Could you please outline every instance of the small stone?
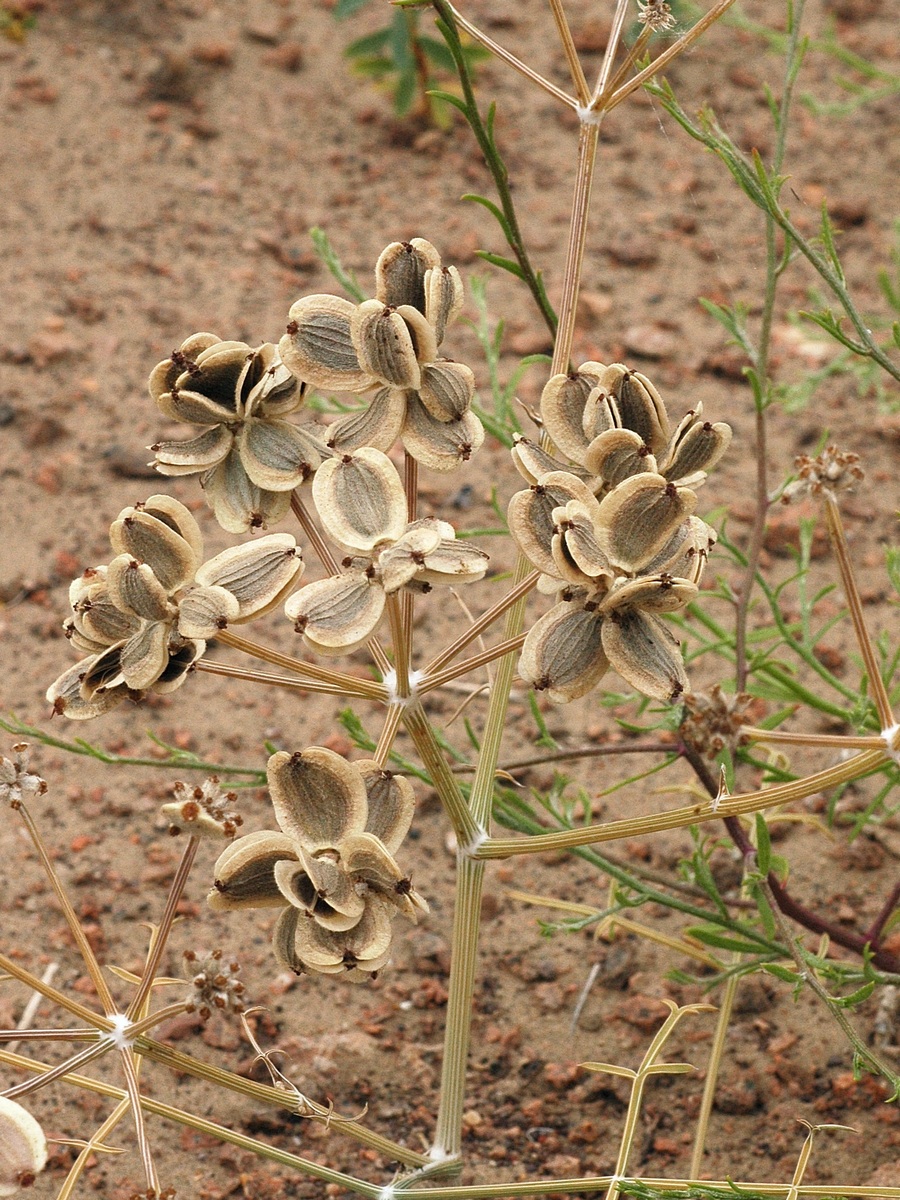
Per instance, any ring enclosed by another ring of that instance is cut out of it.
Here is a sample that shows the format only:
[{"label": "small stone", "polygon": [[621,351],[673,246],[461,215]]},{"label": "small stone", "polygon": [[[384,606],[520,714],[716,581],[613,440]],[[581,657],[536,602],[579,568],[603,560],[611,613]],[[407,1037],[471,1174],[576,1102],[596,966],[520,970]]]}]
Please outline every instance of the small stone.
[{"label": "small stone", "polygon": [[678,340],[672,332],[653,324],[630,326],[622,336],[623,346],[633,355],[651,360],[658,360],[672,357],[677,350]]},{"label": "small stone", "polygon": [[617,1007],[616,1013],[619,1018],[629,1024],[644,1031],[655,1030],[669,1015],[670,1009],[661,999],[646,995],[638,994],[629,997]]},{"label": "small stone", "polygon": [[190,55],[193,60],[202,64],[220,67],[230,67],[233,62],[233,48],[229,43],[222,41],[210,41],[195,45],[191,48]]},{"label": "small stone", "polygon": [[631,232],[627,232],[618,236],[607,246],[606,251],[609,256],[616,264],[624,266],[650,266],[657,262],[659,255],[656,241],[649,237]]},{"label": "small stone", "polygon": [[719,1112],[730,1114],[745,1114],[753,1112],[761,1106],[760,1087],[755,1073],[749,1072],[745,1068],[737,1082],[721,1082],[715,1093],[714,1106]]},{"label": "small stone", "polygon": [[594,19],[573,30],[573,40],[575,48],[579,51],[585,53],[601,53],[606,50],[611,32],[611,22],[603,19]]},{"label": "small stone", "polygon": [[291,73],[296,73],[302,68],[304,59],[304,49],[302,43],[295,41],[285,41],[280,45],[262,55],[263,64]]}]

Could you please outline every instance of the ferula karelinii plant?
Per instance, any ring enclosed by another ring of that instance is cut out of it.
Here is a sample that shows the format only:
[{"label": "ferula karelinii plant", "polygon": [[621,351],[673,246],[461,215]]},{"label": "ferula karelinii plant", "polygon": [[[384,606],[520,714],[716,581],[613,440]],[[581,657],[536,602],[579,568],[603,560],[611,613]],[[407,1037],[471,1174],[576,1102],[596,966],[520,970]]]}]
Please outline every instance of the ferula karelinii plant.
[{"label": "ferula karelinii plant", "polygon": [[[197,438],[154,445],[157,468],[165,475],[199,474],[213,515],[226,530],[240,532],[271,524],[293,508],[326,567],[326,576],[298,588],[305,565],[292,534],[269,533],[203,561],[203,541],[196,519],[182,503],[160,494],[121,512],[110,528],[113,560],[87,571],[71,585],[67,634],[83,658],[48,689],[54,710],[76,720],[97,716],[125,698],[179,688],[215,637],[266,658],[266,651],[227,632],[281,606],[310,651],[332,656],[370,645],[384,682],[370,687],[395,710],[373,760],[351,763],[321,746],[272,756],[267,777],[279,828],[231,839],[217,861],[210,903],[214,910],[279,907],[273,942],[277,961],[291,970],[369,978],[390,961],[394,916],[415,920],[427,907],[395,860],[413,816],[413,788],[385,767],[400,717],[427,682],[427,672],[411,672],[412,600],[435,587],[482,580],[489,556],[440,517],[417,517],[416,463],[441,472],[462,467],[483,441],[483,427],[472,409],[475,377],[468,367],[440,356],[439,348],[463,301],[462,279],[429,242],[417,238],[388,245],[376,262],[374,298],[358,304],[330,295],[309,295],[293,304],[281,343],[252,347],[207,333],[193,335],[151,372],[150,393],[165,416],[205,427]],[[521,640],[520,677],[558,703],[585,695],[611,667],[646,696],[671,701],[688,687],[679,647],[663,617],[694,600],[715,533],[696,514],[697,490],[728,447],[730,428],[705,421],[698,406],[672,428],[663,400],[649,378],[622,365],[590,362],[548,380],[541,402],[542,445],[519,438],[512,457],[529,485],[509,502],[509,530],[555,602]],[[173,833],[233,838],[240,823],[229,796],[210,781],[193,790],[182,784],[165,813]],[[312,431],[289,422],[311,387],[369,396],[362,407]],[[292,659],[269,658],[313,678],[319,688],[338,692],[351,678]],[[394,662],[373,640],[388,612]],[[298,491],[309,480],[321,536]],[[406,458],[405,481],[389,456],[399,440]]]}]

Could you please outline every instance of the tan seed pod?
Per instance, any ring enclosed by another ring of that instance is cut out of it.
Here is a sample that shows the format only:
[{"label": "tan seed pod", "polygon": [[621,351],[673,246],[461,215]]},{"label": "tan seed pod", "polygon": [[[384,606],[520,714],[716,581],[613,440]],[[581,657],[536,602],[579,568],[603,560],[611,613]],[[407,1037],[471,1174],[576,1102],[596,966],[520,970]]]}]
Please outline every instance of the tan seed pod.
[{"label": "tan seed pod", "polygon": [[704,480],[708,471],[712,470],[726,452],[732,439],[732,428],[724,422],[711,423],[698,421],[685,430],[672,447],[662,470],[663,475],[668,479],[695,487]]},{"label": "tan seed pod", "polygon": [[679,525],[668,541],[642,567],[644,574],[653,575],[664,573],[698,583],[709,554],[717,539],[715,531],[698,517],[692,515]]},{"label": "tan seed pod", "polygon": [[332,295],[318,294],[302,298],[293,304],[289,312],[288,332],[279,343],[279,353],[283,362],[294,375],[317,388],[355,393],[366,391],[374,383],[369,373],[361,368],[350,334],[350,324],[357,307],[349,301]]},{"label": "tan seed pod", "polygon": [[444,473],[457,469],[463,462],[467,462],[484,442],[484,429],[480,420],[470,408],[459,420],[439,421],[433,418],[419,399],[417,393],[408,393],[407,414],[401,435],[404,447],[418,462],[432,470]]},{"label": "tan seed pod", "polygon": [[285,898],[275,880],[275,866],[283,860],[297,862],[297,853],[290,838],[281,832],[258,831],[238,838],[223,850],[215,865],[214,872],[215,885],[208,895],[207,901],[211,910],[220,911],[248,908],[285,906]]},{"label": "tan seed pod", "polygon": [[432,243],[420,238],[414,238],[407,242],[393,242],[383,250],[376,264],[375,273],[376,288],[375,297],[383,305],[393,307],[409,305],[426,314],[425,276],[428,271],[441,266],[440,256]]},{"label": "tan seed pod", "polygon": [[214,586],[195,588],[179,603],[177,629],[182,637],[196,639],[212,639],[220,631],[238,619],[240,612],[240,605],[236,597],[223,587]]},{"label": "tan seed pod", "polygon": [[431,361],[438,353],[433,331],[423,315],[410,305],[402,305],[398,308],[389,308],[374,299],[358,306],[351,320],[350,333],[360,364],[373,378],[389,386],[407,389],[418,389],[420,382],[420,362]]},{"label": "tan seed pod", "polygon": [[249,621],[270,611],[279,604],[296,585],[304,569],[302,558],[293,536],[288,534],[273,534],[242,545],[229,548],[214,557],[197,570],[195,580],[201,587],[227,590],[238,602],[238,612],[228,620],[238,623]]},{"label": "tan seed pod", "polygon": [[597,538],[599,504],[592,496],[593,503],[586,503],[582,500],[571,500],[563,508],[554,510],[552,517],[559,532],[554,535],[551,545],[551,552],[560,577],[578,585],[612,578],[613,572],[608,559]]},{"label": "tan seed pod", "polygon": [[358,769],[333,751],[315,746],[299,753],[278,752],[269,759],[267,766],[269,788],[279,827],[297,844],[312,853],[339,846],[344,838],[365,828],[368,813],[366,789]]},{"label": "tan seed pod", "polygon": [[409,528],[396,542],[384,549],[378,557],[378,573],[382,587],[387,595],[391,595],[419,575],[426,561],[426,556],[437,549],[441,541],[441,534],[436,524],[421,522]]},{"label": "tan seed pod", "polygon": [[423,566],[417,578],[423,583],[451,585],[457,583],[473,582],[482,579],[488,570],[490,558],[487,553],[468,541],[454,538],[442,538],[437,548],[425,555]]},{"label": "tan seed pod", "polygon": [[[583,432],[589,443],[602,434],[621,428],[621,421],[615,400],[602,386],[595,386],[588,397],[584,410],[582,425]],[[601,376],[607,371],[605,367]]]},{"label": "tan seed pod", "polygon": [[602,375],[599,382],[602,390],[614,397],[622,428],[634,430],[655,455],[663,450],[669,440],[669,424],[665,406],[655,387],[646,376],[631,370],[622,364],[611,364]]},{"label": "tan seed pod", "polygon": [[424,313],[434,330],[437,344],[441,345],[447,327],[457,316],[462,308],[464,297],[464,290],[461,278],[456,268],[437,266],[427,272],[424,281],[425,303]]},{"label": "tan seed pod", "polygon": [[81,660],[58,677],[46,692],[46,699],[51,705],[54,712],[75,720],[87,720],[103,714],[109,711],[125,698],[127,691],[124,685],[104,691],[90,690],[87,696],[83,693],[83,679],[100,655]]},{"label": "tan seed pod", "polygon": [[200,561],[202,553],[202,536],[195,520],[185,507],[170,497],[154,496],[141,505],[124,509],[110,527],[110,541],[117,554],[126,554],[150,566],[162,587],[170,594],[189,582]]},{"label": "tan seed pod", "polygon": [[519,434],[513,434],[514,443],[511,452],[514,463],[520,474],[531,485],[536,484],[540,477],[554,471],[570,471],[574,474],[579,474],[565,463],[555,458],[533,441]]},{"label": "tan seed pod", "polygon": [[406,526],[406,497],[397,470],[383,452],[364,446],[356,452],[328,460],[317,473],[313,482],[313,499],[325,527],[333,539],[351,552],[370,553],[379,543],[395,541],[403,534]]},{"label": "tan seed pod", "polygon": [[352,453],[364,446],[369,446],[385,452],[389,451],[399,437],[406,413],[406,394],[405,390],[385,387],[377,392],[367,407],[340,417],[328,428],[327,445],[337,454]]},{"label": "tan seed pod", "polygon": [[0,1198],[19,1194],[20,1190],[31,1186],[46,1164],[48,1155],[46,1138],[40,1124],[29,1111],[13,1100],[0,1095]]},{"label": "tan seed pod", "polygon": [[225,424],[216,424],[194,439],[162,441],[150,446],[155,456],[152,464],[160,474],[170,477],[192,474],[198,471],[210,469],[222,460],[230,450],[235,436]]},{"label": "tan seed pod", "polygon": [[184,374],[187,366],[195,363],[199,354],[217,343],[221,343],[221,339],[210,333],[199,333],[193,335],[182,343],[181,347],[169,358],[158,364],[151,373],[148,384],[151,397],[158,402],[165,393],[171,392],[180,376]]},{"label": "tan seed pod", "polygon": [[379,839],[390,854],[396,853],[406,836],[413,818],[415,807],[415,798],[413,788],[407,779],[394,773],[372,760],[359,760],[355,765],[362,775],[368,797],[368,814],[365,829]]},{"label": "tan seed pod", "polygon": [[288,902],[304,909],[306,913],[325,928],[343,932],[353,927],[362,917],[365,907],[365,900],[354,888],[351,880],[337,859],[327,854],[316,856],[301,851],[301,865],[288,862],[277,863],[275,869],[276,881]]},{"label": "tan seed pod", "polygon": [[587,471],[603,480],[605,486],[614,487],[625,479],[643,472],[657,472],[657,461],[638,434],[626,429],[611,429],[594,438],[584,455],[584,465]]},{"label": "tan seed pod", "polygon": [[170,602],[166,591],[148,564],[138,562],[129,554],[119,554],[108,565],[107,588],[111,603],[123,613],[148,621],[164,621],[175,615],[175,608]]},{"label": "tan seed pod", "polygon": [[161,674],[152,685],[152,691],[159,694],[165,694],[177,690],[185,681],[190,668],[205,653],[206,643],[201,639],[192,639],[176,640],[169,641],[167,662]]},{"label": "tan seed pod", "polygon": [[337,974],[354,970],[369,973],[380,969],[389,961],[391,944],[391,911],[388,903],[372,896],[359,923],[350,930],[340,933],[327,930],[313,920],[297,922],[294,948],[297,956],[307,969],[321,973]]},{"label": "tan seed pod", "polygon": [[564,602],[555,606],[534,625],[527,636],[520,656],[519,675],[537,691],[545,691],[554,703],[565,703],[584,695],[593,688],[606,672],[608,664],[601,642],[602,618],[594,611],[586,610],[581,604]]},{"label": "tan seed pod", "polygon": [[305,429],[281,420],[248,418],[242,425],[237,442],[242,464],[252,483],[266,491],[289,491],[301,485],[330,454],[325,444]]},{"label": "tan seed pod", "polygon": [[584,431],[584,412],[589,396],[597,385],[601,374],[606,369],[602,363],[585,362],[575,372],[555,375],[548,381],[543,390],[540,405],[541,418],[545,429],[558,449],[574,461],[580,463],[589,443]]},{"label": "tan seed pod", "polygon": [[646,612],[664,613],[677,611],[695,599],[698,593],[696,585],[688,579],[673,577],[667,574],[652,576],[643,576],[633,580],[623,580],[608,593],[600,607],[601,613],[608,614],[628,608],[636,608]]},{"label": "tan seed pod", "polygon": [[274,491],[262,489],[250,479],[243,465],[238,448],[234,447],[223,461],[201,478],[207,501],[213,510],[217,521],[226,531],[239,534],[247,532],[251,529],[264,528],[279,521],[290,510],[291,496],[290,491]]},{"label": "tan seed pod", "polygon": [[558,572],[550,549],[557,525],[553,517],[554,510],[565,506],[572,499],[579,499],[589,507],[597,501],[584,482],[568,472],[558,471],[543,476],[532,488],[514,494],[508,508],[508,522],[511,534],[519,547],[532,564],[547,575],[556,576]]},{"label": "tan seed pod", "polygon": [[673,701],[689,686],[678,643],[662,619],[652,613],[630,608],[617,612],[602,622],[602,646],[611,666],[628,682],[644,695],[657,700]]},{"label": "tan seed pod", "polygon": [[122,678],[130,689],[141,690],[150,687],[162,674],[168,662],[168,644],[171,631],[168,623],[158,622],[148,622],[122,646],[120,653],[120,668]]},{"label": "tan seed pod", "polygon": [[421,381],[418,393],[423,404],[431,416],[440,421],[459,420],[469,408],[475,395],[475,380],[473,372],[462,363],[443,360],[423,365],[421,373]]},{"label": "tan seed pod", "polygon": [[325,654],[340,654],[349,652],[366,642],[375,631],[383,615],[386,601],[384,589],[362,570],[351,570],[340,575],[309,584],[290,597],[285,606],[285,613],[305,639],[311,648]]},{"label": "tan seed pod", "polygon": [[657,474],[643,473],[624,480],[601,501],[598,536],[601,544],[612,564],[629,573],[641,571],[648,560],[666,543],[683,520],[691,514],[696,504],[696,495],[687,489],[677,488]]}]

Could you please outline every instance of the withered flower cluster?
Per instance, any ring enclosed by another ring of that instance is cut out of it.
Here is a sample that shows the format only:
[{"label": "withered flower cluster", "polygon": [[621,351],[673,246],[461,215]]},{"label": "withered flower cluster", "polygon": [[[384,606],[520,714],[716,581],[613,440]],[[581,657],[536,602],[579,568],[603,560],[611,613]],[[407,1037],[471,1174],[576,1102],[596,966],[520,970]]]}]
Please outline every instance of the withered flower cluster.
[{"label": "withered flower cluster", "polygon": [[174,836],[183,833],[202,838],[233,838],[244,820],[236,808],[237,794],[233,791],[223,791],[216,776],[211,776],[200,784],[192,787],[180,781],[174,784],[175,800],[161,806],[161,813],[169,823],[169,832]]},{"label": "withered flower cluster", "polygon": [[299,753],[278,752],[268,760],[268,784],[280,832],[259,831],[236,839],[220,856],[215,867],[215,884],[208,901],[214,910],[271,907],[282,908],[275,928],[273,945],[277,960],[290,971],[341,974],[358,981],[381,969],[391,956],[392,918],[399,913],[413,921],[429,908],[392,857],[405,838],[413,816],[414,796],[409,782],[369,760],[350,763],[329,749],[313,747]]},{"label": "withered flower cluster", "polygon": [[463,306],[463,286],[456,267],[444,267],[434,245],[417,237],[408,243],[391,243],[376,262],[376,297],[357,305],[332,295],[313,295],[300,299],[290,308],[288,332],[278,345],[284,364],[314,387],[359,394],[378,388],[368,407],[339,419],[329,430],[328,443],[338,454],[369,446],[386,452],[399,437],[408,453],[433,471],[453,470],[483,444],[483,424],[471,410],[475,389],[473,373],[467,366],[438,356],[445,330]]},{"label": "withered flower cluster", "polygon": [[781,495],[781,502],[786,504],[809,496],[818,499],[825,497],[836,498],[839,493],[853,490],[864,479],[864,472],[859,463],[859,456],[855,453],[844,451],[835,444],[829,444],[816,456],[799,455],[795,460],[796,479],[785,487]]},{"label": "withered flower cluster", "polygon": [[293,535],[275,534],[226,550],[204,563],[201,529],[188,509],[170,496],[157,495],[138,505],[124,509],[110,527],[110,540],[116,555],[109,564],[88,569],[69,588],[73,614],[65,624],[67,636],[85,657],[51,684],[46,696],[57,712],[76,719],[88,719],[112,708],[128,695],[145,691],[170,692],[181,686],[191,665],[205,652],[206,641],[228,625],[247,622],[271,610],[291,590],[304,567]]},{"label": "withered flower cluster", "polygon": [[514,495],[509,507],[509,527],[522,552],[543,574],[538,588],[555,595],[558,603],[533,626],[524,643],[519,668],[521,677],[559,703],[587,694],[611,666],[629,683],[651,699],[672,700],[686,690],[687,680],[679,645],[660,615],[681,609],[695,597],[707,555],[716,538],[713,530],[693,514],[697,499],[694,491],[725,452],[732,434],[727,424],[703,422],[699,406],[672,430],[663,401],[648,378],[619,364],[587,362],[574,372],[551,377],[542,394],[541,419],[555,446],[573,461],[567,465],[523,438],[513,449],[514,460],[531,487]]},{"label": "withered flower cluster", "polygon": [[255,349],[236,341],[223,341],[211,333],[198,333],[188,338],[176,352],[155,367],[149,379],[150,394],[166,417],[204,427],[204,432],[189,440],[159,442],[150,447],[156,456],[153,464],[162,475],[173,476],[202,473],[202,485],[219,524],[229,532],[238,533],[279,521],[289,510],[291,492],[309,477],[330,453],[318,436],[283,419],[304,404],[304,385],[279,360],[276,347],[268,342]]},{"label": "withered flower cluster", "polygon": [[246,1009],[243,997],[244,985],[239,978],[240,966],[236,961],[223,961],[222,951],[218,949],[204,954],[199,954],[191,949],[183,953],[184,969],[190,980],[185,1007],[186,1012],[197,1012],[202,1020],[207,1021],[214,1010],[226,1013],[241,1013]]},{"label": "withered flower cluster", "polygon": [[285,612],[313,650],[333,654],[351,650],[372,636],[384,612],[387,598],[406,586],[427,590],[431,585],[473,581],[482,578],[488,567],[488,555],[470,543],[457,540],[452,524],[432,517],[408,522],[407,500],[398,472],[387,456],[378,449],[366,447],[330,460],[317,473],[313,485],[313,500],[330,538],[345,552],[341,573],[303,587],[286,602]]}]

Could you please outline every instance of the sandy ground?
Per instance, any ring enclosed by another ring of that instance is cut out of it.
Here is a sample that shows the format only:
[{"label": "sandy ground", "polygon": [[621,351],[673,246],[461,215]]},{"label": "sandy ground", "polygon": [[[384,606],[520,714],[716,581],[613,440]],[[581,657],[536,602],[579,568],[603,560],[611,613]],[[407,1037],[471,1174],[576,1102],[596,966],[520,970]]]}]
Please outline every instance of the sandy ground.
[{"label": "sandy ground", "polygon": [[[377,253],[388,241],[424,235],[465,275],[486,278],[491,319],[507,321],[501,370],[508,376],[521,356],[551,348],[525,293],[476,258],[475,249],[504,250],[488,213],[458,197],[492,187],[469,132],[394,120],[387,99],[348,72],[343,45],[384,20],[375,6],[341,27],[323,2],[48,2],[22,45],[0,40],[3,314],[0,339],[0,703],[23,721],[47,726],[46,685],[73,660],[61,630],[70,578],[108,557],[107,526],[123,506],[165,489],[195,509],[210,554],[231,543],[207,511],[194,478],[160,482],[146,466],[146,445],[174,434],[146,396],[147,372],[195,329],[256,343],[280,337],[291,302],[303,293],[338,290],[313,252],[307,230],[321,225],[366,288]],[[641,940],[598,945],[589,933],[541,939],[535,910],[508,897],[510,887],[604,906],[605,879],[573,858],[546,856],[490,870],[475,1008],[465,1181],[609,1172],[628,1095],[623,1082],[578,1071],[585,1059],[637,1064],[666,998],[701,1000],[701,988],[667,982],[663,972],[685,963]],[[728,511],[732,538],[745,540],[752,513],[752,410],[738,355],[696,298],[759,305],[764,260],[761,218],[731,190],[725,171],[640,95],[605,126],[574,360],[627,361],[652,375],[675,414],[703,401],[707,414],[733,424],[735,445],[703,495],[705,510]],[[241,958],[250,998],[270,1010],[259,1035],[289,1052],[289,1075],[304,1092],[335,1107],[416,1148],[427,1147],[434,1125],[452,902],[453,858],[437,802],[423,790],[406,862],[433,912],[399,939],[395,963],[370,987],[275,974],[266,913],[214,919],[203,910],[214,854],[198,861],[165,969],[176,973],[183,948],[216,945]],[[797,1119],[853,1125],[857,1134],[823,1135],[806,1180],[900,1185],[900,1124],[880,1082],[850,1075],[850,1054],[809,999],[753,979],[744,986],[731,1030],[705,1166],[711,1176],[787,1183],[805,1132]],[[107,767],[45,747],[35,757],[52,790],[36,807],[44,835],[103,961],[136,970],[178,858],[157,811],[177,773]],[[848,279],[862,308],[884,315],[876,275],[890,260],[900,148],[895,95],[836,119],[799,104],[787,158],[794,218],[812,233],[823,200],[840,227]],[[120,709],[86,727],[53,722],[57,737],[84,736],[117,753],[154,756],[147,731],[210,760],[261,765],[265,743],[351,748],[336,719],[341,703],[197,677],[174,696]],[[873,630],[897,628],[882,556],[893,537],[899,427],[876,396],[844,371],[824,381],[806,410],[770,417],[773,479],[828,430],[863,458],[871,486],[847,507],[853,547]],[[573,123],[499,64],[479,69],[483,97],[498,100],[497,134],[509,164],[526,236],[554,298],[560,285],[575,140]],[[792,824],[783,835],[793,888],[810,904],[862,928],[897,879],[900,835],[888,819],[876,839],[830,840]],[[763,85],[778,88],[779,63],[759,38],[722,26],[669,74],[688,111],[708,101],[744,149],[773,147]],[[58,962],[57,985],[90,995],[90,984],[18,824],[0,830],[3,940],[34,968]],[[320,1196],[322,1186],[258,1164],[250,1156],[150,1122],[162,1180],[184,1196]],[[391,1166],[302,1120],[214,1095],[193,1082],[147,1069],[146,1090],[297,1152],[386,1183]],[[646,1102],[633,1168],[648,1176],[686,1174],[702,1075],[655,1083]],[[467,529],[493,526],[492,488],[503,502],[519,486],[505,450],[489,441],[466,477],[422,474],[424,504]],[[562,85],[565,65],[538,0],[477,0],[470,15]],[[900,71],[900,45],[887,3],[840,0],[830,15],[810,3],[810,31],[821,34],[836,12],[841,43],[888,71]],[[792,382],[834,359],[835,349],[785,314],[808,303],[813,277],[799,264],[787,277],[774,337],[778,377]],[[54,1137],[89,1136],[107,1108],[58,1085],[40,1093],[33,1105]],[[612,713],[594,700],[546,714],[563,748],[620,736]],[[253,1052],[234,1027],[215,1022],[201,1035],[181,1024],[167,1033],[191,1053],[249,1071]],[[131,1134],[116,1133],[128,1156],[98,1156],[80,1190],[126,1199],[142,1185]],[[624,857],[670,874],[690,844],[686,834],[617,848]],[[609,28],[597,6],[567,5],[590,74]],[[682,1026],[669,1052],[704,1069],[713,1019],[698,1017]],[[514,703],[502,762],[531,756],[534,732],[523,693]],[[823,100],[839,98],[834,60],[812,53],[799,89]],[[650,788],[596,802],[606,817],[673,804]],[[783,576],[797,518],[779,516],[764,562]],[[485,367],[472,330],[459,322],[447,344],[485,382]],[[579,762],[571,773],[593,796],[612,783],[617,767]],[[436,605],[417,628],[423,647],[444,638],[458,618]],[[827,637],[834,667],[853,681],[858,665],[840,628]],[[54,1196],[73,1151],[61,1147],[32,1195]],[[18,1020],[25,996],[9,984],[0,993],[0,1027]],[[245,797],[246,828],[271,824],[264,792]],[[595,962],[607,964],[573,1030],[573,1006]],[[285,651],[296,645],[287,622],[270,617],[264,638]],[[538,366],[524,376],[519,398],[536,404],[544,378]],[[448,721],[463,697],[453,692],[435,699],[435,719]],[[746,14],[778,24],[781,5],[754,0]],[[873,793],[868,783],[844,795],[844,807],[864,807]],[[545,766],[519,776],[526,785],[547,787],[553,772]],[[499,571],[512,563],[508,545],[486,540]],[[486,582],[471,603],[487,607],[503,586]],[[871,1037],[873,1004],[857,1018]]]}]

